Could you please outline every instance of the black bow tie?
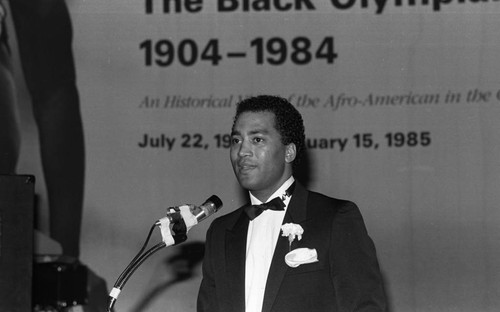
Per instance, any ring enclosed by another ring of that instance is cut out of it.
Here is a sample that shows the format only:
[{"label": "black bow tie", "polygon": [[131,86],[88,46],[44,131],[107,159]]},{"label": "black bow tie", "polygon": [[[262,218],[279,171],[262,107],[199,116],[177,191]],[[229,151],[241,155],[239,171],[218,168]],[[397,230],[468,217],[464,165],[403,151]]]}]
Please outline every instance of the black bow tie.
[{"label": "black bow tie", "polygon": [[[286,206],[283,201],[285,197],[282,199],[279,197],[275,197],[270,201],[266,203],[258,205],[249,205],[244,208],[245,212],[251,221],[258,216],[265,210],[269,210],[268,209],[277,211],[284,210],[285,206]],[[285,196],[290,197],[293,193],[295,186],[295,182],[290,185],[290,186],[285,192],[284,196]]]},{"label": "black bow tie", "polygon": [[278,197],[277,197],[272,200],[266,203],[258,205],[250,205],[246,207],[245,208],[245,212],[251,221],[252,220],[254,219],[258,216],[265,210],[284,210],[285,205],[282,200]]}]

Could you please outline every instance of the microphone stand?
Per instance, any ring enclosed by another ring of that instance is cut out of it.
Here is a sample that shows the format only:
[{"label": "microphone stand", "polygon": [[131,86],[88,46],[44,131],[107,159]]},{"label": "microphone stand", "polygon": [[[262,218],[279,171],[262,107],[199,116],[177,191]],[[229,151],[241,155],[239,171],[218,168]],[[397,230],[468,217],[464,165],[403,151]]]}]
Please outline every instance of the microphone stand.
[{"label": "microphone stand", "polygon": [[[187,238],[188,226],[191,227],[210,215],[214,213],[222,207],[222,201],[215,194],[208,199],[200,207],[192,206],[188,206],[170,207],[167,217],[160,219],[151,227],[146,240],[139,252],[120,275],[109,295],[110,298],[107,312],[111,312],[119,294],[130,277],[143,262],[153,254],[159,250],[165,247],[178,244],[184,242]],[[162,231],[163,241],[154,246],[146,251],[144,251],[149,242],[150,238],[155,226],[159,226]]]},{"label": "microphone stand", "polygon": [[[145,250],[148,244],[153,231],[157,223],[154,223],[151,227],[145,242],[138,253],[136,255],[125,269],[120,275],[115,283],[113,288],[109,296],[109,302],[107,312],[111,312],[115,304],[119,294],[125,285],[128,280],[141,264],[154,253],[167,246],[165,242],[158,243],[146,251]],[[183,242],[187,239],[186,230],[185,224],[174,224],[175,234],[173,237],[175,242],[173,245],[179,244]],[[185,223],[181,218],[178,222]]]}]

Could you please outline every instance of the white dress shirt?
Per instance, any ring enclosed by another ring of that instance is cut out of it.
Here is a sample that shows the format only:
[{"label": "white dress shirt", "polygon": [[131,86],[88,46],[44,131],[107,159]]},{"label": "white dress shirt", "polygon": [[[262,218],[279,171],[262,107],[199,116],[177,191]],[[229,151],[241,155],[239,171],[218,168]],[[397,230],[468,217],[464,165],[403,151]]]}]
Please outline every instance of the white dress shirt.
[{"label": "white dress shirt", "polygon": [[[285,210],[281,211],[267,210],[263,211],[260,215],[249,223],[247,235],[246,263],[245,270],[245,300],[246,312],[261,312],[262,310],[265,289],[268,275],[276,244],[281,231],[281,227],[291,196],[284,196],[285,192],[295,180],[292,175],[275,193],[270,196],[268,201],[278,197],[284,198]],[[262,202],[256,198],[250,193],[250,197],[252,205],[262,204]]]}]

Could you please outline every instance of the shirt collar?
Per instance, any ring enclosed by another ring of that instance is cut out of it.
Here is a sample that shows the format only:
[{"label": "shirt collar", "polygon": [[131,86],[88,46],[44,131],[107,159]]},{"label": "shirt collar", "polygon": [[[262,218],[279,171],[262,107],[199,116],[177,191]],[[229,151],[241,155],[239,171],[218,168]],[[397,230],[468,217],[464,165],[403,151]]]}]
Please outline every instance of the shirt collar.
[{"label": "shirt collar", "polygon": [[[289,176],[291,177],[285,181],[278,190],[277,190],[269,197],[268,202],[276,197],[280,197],[284,195],[285,194],[287,189],[295,182],[295,180],[293,176]],[[258,205],[263,203],[249,192],[250,199],[252,205]],[[285,203],[288,207],[288,200],[286,200]],[[288,199],[292,196],[288,196],[287,199]]]}]

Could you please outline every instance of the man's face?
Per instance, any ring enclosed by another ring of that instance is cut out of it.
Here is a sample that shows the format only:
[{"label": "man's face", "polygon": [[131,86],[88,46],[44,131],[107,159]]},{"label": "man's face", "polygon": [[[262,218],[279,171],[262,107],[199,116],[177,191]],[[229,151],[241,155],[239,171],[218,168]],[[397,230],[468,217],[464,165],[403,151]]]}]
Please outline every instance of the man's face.
[{"label": "man's face", "polygon": [[232,138],[230,152],[231,163],[236,176],[241,186],[249,191],[261,201],[267,200],[290,176],[292,172],[291,163],[287,161],[286,153],[288,147],[281,143],[281,136],[275,127],[275,117],[273,112],[244,112],[237,119],[232,130]]}]

